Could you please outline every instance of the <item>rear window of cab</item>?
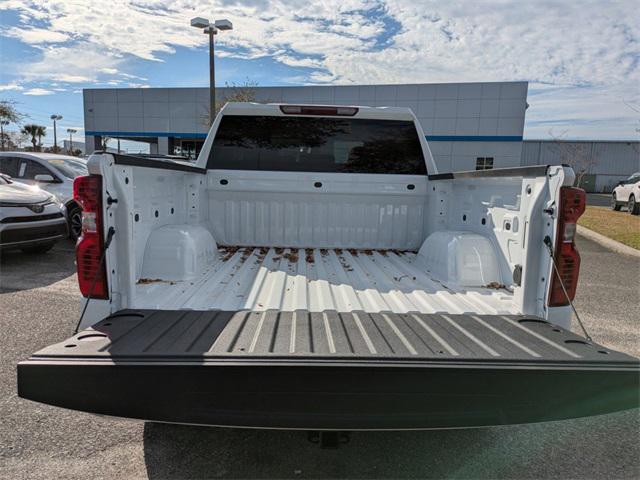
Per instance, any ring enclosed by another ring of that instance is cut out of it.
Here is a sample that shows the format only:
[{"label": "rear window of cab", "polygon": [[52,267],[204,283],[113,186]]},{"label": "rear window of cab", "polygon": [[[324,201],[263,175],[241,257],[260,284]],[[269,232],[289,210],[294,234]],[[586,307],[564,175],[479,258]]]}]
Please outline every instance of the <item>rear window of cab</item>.
[{"label": "rear window of cab", "polygon": [[426,175],[425,161],[417,131],[412,121],[290,116],[241,116],[229,115],[223,117],[217,131],[207,164],[207,169],[227,169],[244,170],[395,174]]}]

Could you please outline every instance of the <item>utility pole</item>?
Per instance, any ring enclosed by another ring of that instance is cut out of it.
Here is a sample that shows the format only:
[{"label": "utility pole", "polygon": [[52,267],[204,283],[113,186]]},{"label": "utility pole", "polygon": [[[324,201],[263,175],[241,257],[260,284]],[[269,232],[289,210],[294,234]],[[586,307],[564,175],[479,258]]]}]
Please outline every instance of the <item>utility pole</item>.
[{"label": "utility pole", "polygon": [[191,26],[197,28],[204,29],[204,33],[209,35],[209,66],[210,88],[210,105],[209,124],[212,125],[215,118],[216,111],[215,106],[215,61],[214,50],[215,46],[214,37],[218,31],[232,30],[234,25],[228,20],[218,20],[212,23],[207,19],[200,17],[191,18]]},{"label": "utility pole", "polygon": [[58,153],[57,138],[57,129],[56,122],[57,120],[61,120],[63,118],[62,116],[57,114],[54,114],[49,117],[53,120],[54,134],[54,145],[53,149],[54,153]]},{"label": "utility pole", "polygon": [[[69,134],[69,154],[72,155],[73,153],[73,147],[72,134],[77,132],[77,130],[76,129],[68,128],[67,131]],[[55,131],[54,134],[55,136]]]},{"label": "utility pole", "polygon": [[5,148],[5,145],[4,126],[9,125],[10,122],[7,120],[0,120],[0,148],[3,152]]}]

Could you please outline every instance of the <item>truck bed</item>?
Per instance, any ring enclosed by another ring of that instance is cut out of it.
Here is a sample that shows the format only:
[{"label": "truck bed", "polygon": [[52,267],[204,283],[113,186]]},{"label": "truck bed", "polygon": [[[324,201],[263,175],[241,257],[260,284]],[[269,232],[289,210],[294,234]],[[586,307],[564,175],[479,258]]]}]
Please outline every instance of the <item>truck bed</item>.
[{"label": "truck bed", "polygon": [[354,312],[198,311],[125,310],[112,315],[63,342],[45,348],[18,365],[18,390],[21,397],[59,406],[103,414],[152,420],[197,424],[271,428],[338,429],[451,428],[546,421],[606,413],[638,406],[639,360],[597,345],[541,319],[514,315],[407,314]]},{"label": "truck bed", "polygon": [[414,252],[393,250],[302,249],[228,246],[220,248],[218,261],[200,277],[192,281],[173,282],[155,278],[141,278],[136,286],[135,308],[167,309],[220,310],[232,311],[241,310],[265,311],[273,309],[283,311],[307,310],[313,312],[332,310],[340,312],[362,311],[370,313],[388,312],[399,313],[450,313],[507,314],[518,313],[513,310],[513,293],[500,285],[491,285],[484,288],[459,288],[443,283],[431,275],[423,258]]}]

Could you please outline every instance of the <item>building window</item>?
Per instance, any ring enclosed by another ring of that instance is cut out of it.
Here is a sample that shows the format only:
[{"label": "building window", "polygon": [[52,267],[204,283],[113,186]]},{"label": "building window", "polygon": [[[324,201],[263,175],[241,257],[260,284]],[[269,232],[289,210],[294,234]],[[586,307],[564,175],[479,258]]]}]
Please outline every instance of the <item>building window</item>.
[{"label": "building window", "polygon": [[476,170],[486,170],[493,169],[493,164],[494,158],[492,157],[477,157],[476,162]]}]

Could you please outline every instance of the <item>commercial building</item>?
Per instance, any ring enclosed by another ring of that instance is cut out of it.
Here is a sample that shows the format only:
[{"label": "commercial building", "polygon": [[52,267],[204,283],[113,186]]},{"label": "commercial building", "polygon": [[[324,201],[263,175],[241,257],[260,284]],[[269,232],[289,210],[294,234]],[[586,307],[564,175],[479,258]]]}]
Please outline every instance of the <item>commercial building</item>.
[{"label": "commercial building", "polygon": [[[441,172],[512,166],[520,164],[528,83],[524,82],[499,82],[492,83],[428,84],[337,86],[260,87],[254,88],[256,101],[269,102],[410,107],[421,123],[427,137],[438,167]],[[146,142],[152,153],[196,156],[207,134],[208,120],[209,90],[205,88],[149,88],[145,89],[84,89],[84,114],[87,154],[100,148],[102,136]],[[219,100],[223,100],[234,93],[232,88],[218,88],[216,93]]]},{"label": "commercial building", "polygon": [[640,171],[640,141],[590,141],[524,140],[521,165],[552,164],[568,164],[572,166],[580,178],[580,186],[590,192],[609,192],[622,180],[634,173]]}]

